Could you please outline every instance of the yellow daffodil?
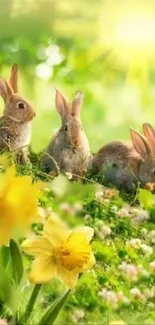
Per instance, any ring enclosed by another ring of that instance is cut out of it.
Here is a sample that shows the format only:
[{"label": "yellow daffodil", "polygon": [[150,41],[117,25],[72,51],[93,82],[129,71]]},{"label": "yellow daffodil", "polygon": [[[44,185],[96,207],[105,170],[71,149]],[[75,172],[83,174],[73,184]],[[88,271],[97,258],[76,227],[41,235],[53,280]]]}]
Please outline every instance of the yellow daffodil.
[{"label": "yellow daffodil", "polygon": [[91,227],[75,228],[72,232],[63,221],[54,216],[49,218],[46,222],[44,226],[43,232],[43,236],[37,236],[30,238],[26,240],[22,243],[22,249],[27,253],[36,257],[33,263],[31,272],[29,278],[32,283],[44,283],[50,281],[57,276],[61,278],[68,287],[73,288],[77,283],[79,274],[92,267],[95,263],[95,259],[93,254],[89,243],[93,236],[94,231]]},{"label": "yellow daffodil", "polygon": [[12,155],[8,152],[6,154],[6,152],[0,155],[0,170],[6,169],[7,168],[13,164],[13,159]]},{"label": "yellow daffodil", "polygon": [[0,173],[0,245],[7,245],[11,235],[15,228],[19,226],[25,226],[31,224],[36,217],[38,213],[38,197],[40,193],[40,187],[41,189],[40,183],[32,184],[32,178],[29,176],[16,176],[16,171],[15,167],[10,167],[4,174]]}]

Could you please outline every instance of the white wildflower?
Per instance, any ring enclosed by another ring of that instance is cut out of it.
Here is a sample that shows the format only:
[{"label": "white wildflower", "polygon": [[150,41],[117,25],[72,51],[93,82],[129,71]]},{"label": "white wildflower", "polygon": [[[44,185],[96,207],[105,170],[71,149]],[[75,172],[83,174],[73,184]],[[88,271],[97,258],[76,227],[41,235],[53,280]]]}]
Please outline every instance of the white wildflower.
[{"label": "white wildflower", "polygon": [[130,303],[130,300],[126,297],[122,291],[119,291],[117,295],[118,301],[123,303],[127,305],[131,304]]},{"label": "white wildflower", "polygon": [[[155,308],[155,306],[153,302],[149,302],[148,304],[148,308],[153,309]],[[148,325],[154,325],[154,321],[153,323],[151,319],[151,323],[149,320],[149,322],[147,321],[146,325],[150,324]]]},{"label": "white wildflower", "polygon": [[79,308],[75,309],[71,315],[70,316],[71,321],[76,324],[77,323],[82,319],[84,318],[85,314],[83,310],[81,309],[77,309]]},{"label": "white wildflower", "polygon": [[134,218],[136,216],[139,214],[139,209],[135,208],[131,208],[130,212]]},{"label": "white wildflower", "polygon": [[152,254],[153,252],[153,248],[145,244],[143,244],[142,243],[141,248],[144,254],[148,255],[148,256]]},{"label": "white wildflower", "polygon": [[149,232],[147,236],[148,239],[150,240],[152,244],[155,244],[155,230],[153,230]]},{"label": "white wildflower", "polygon": [[147,270],[143,269],[141,273],[143,277],[144,276],[145,278],[149,278],[150,276],[149,272]]},{"label": "white wildflower", "polygon": [[130,291],[130,293],[133,297],[133,298],[137,299],[141,299],[142,297],[142,295],[139,289],[135,287],[136,288],[132,288]]},{"label": "white wildflower", "polygon": [[139,212],[138,212],[136,217],[134,218],[133,222],[136,223],[147,221],[149,219],[149,215],[148,211],[144,210],[139,210]]},{"label": "white wildflower", "polygon": [[107,225],[103,223],[104,222],[100,220],[97,224],[95,228],[95,231],[98,237],[102,240],[106,237],[110,235],[111,233],[111,228]]},{"label": "white wildflower", "polygon": [[76,214],[82,212],[83,211],[83,207],[81,203],[79,202],[77,202],[73,204],[73,209]]},{"label": "white wildflower", "polygon": [[80,319],[84,318],[85,312],[84,314],[84,310],[80,309],[76,309],[74,313],[79,321]]},{"label": "white wildflower", "polygon": [[122,301],[125,305],[130,305],[130,299],[125,296],[123,296]]},{"label": "white wildflower", "polygon": [[69,181],[70,180],[74,177],[73,176],[72,173],[68,172],[65,173]]},{"label": "white wildflower", "polygon": [[127,242],[127,246],[129,246],[133,248],[137,249],[141,247],[141,240],[138,238],[134,238],[132,239]]},{"label": "white wildflower", "polygon": [[119,267],[121,271],[122,271],[127,274],[128,277],[129,275],[130,280],[135,281],[137,280],[138,272],[136,266],[132,264],[128,264],[125,262],[123,262]]},{"label": "white wildflower", "polygon": [[155,271],[155,261],[152,261],[149,265],[152,270]]},{"label": "white wildflower", "polygon": [[95,199],[100,202],[103,201],[103,197],[104,195],[103,191],[97,191],[95,194]]},{"label": "white wildflower", "polygon": [[102,227],[102,231],[105,237],[111,234],[111,228],[109,226],[105,225]]},{"label": "white wildflower", "polygon": [[114,204],[111,208],[111,212],[116,213],[117,213],[118,209],[119,208],[115,205]]},{"label": "white wildflower", "polygon": [[146,236],[148,232],[146,228],[142,228],[141,230],[141,234],[144,236]]},{"label": "white wildflower", "polygon": [[152,299],[154,296],[154,290],[150,288],[148,289],[149,288],[145,289],[143,293],[147,300],[148,299]]},{"label": "white wildflower", "polygon": [[68,214],[72,214],[72,209],[69,203],[65,202],[64,202],[60,204],[60,210],[64,213]]},{"label": "white wildflower", "polygon": [[92,222],[92,220],[93,220],[91,215],[87,214],[86,214],[84,218],[84,221],[88,222]]},{"label": "white wildflower", "polygon": [[124,208],[123,208],[119,210],[117,214],[119,217],[129,217],[129,213],[128,209]]},{"label": "white wildflower", "polygon": [[110,200],[106,198],[105,200],[104,198],[104,204],[108,205],[110,201]]}]

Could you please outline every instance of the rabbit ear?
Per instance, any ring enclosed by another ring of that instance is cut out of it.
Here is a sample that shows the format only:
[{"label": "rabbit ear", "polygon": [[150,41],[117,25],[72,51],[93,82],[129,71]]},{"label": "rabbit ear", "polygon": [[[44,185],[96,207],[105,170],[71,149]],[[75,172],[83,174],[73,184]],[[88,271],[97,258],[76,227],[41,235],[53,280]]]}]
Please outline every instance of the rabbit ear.
[{"label": "rabbit ear", "polygon": [[14,92],[17,93],[18,91],[18,65],[16,64],[15,63],[12,67],[10,76],[9,83],[11,86]]},{"label": "rabbit ear", "polygon": [[144,123],[143,126],[143,131],[145,136],[149,142],[150,145],[153,152],[155,153],[155,131],[153,127],[149,124],[148,123]]},{"label": "rabbit ear", "polygon": [[12,98],[13,92],[13,91],[11,87],[8,83],[8,82],[4,80],[4,79],[0,77],[0,94],[3,98],[5,102],[9,100],[10,100],[11,96]]},{"label": "rabbit ear", "polygon": [[81,91],[77,91],[77,92],[73,101],[72,106],[72,115],[76,117],[76,118],[80,118],[80,111],[83,99],[83,93]]},{"label": "rabbit ear", "polygon": [[69,107],[67,99],[56,89],[56,106],[57,110],[62,117],[66,115],[68,115],[69,109]]},{"label": "rabbit ear", "polygon": [[147,157],[145,156],[151,155],[151,148],[146,138],[142,135],[136,131],[131,128],[130,129],[131,137],[133,145],[136,151],[140,154],[143,159]]}]

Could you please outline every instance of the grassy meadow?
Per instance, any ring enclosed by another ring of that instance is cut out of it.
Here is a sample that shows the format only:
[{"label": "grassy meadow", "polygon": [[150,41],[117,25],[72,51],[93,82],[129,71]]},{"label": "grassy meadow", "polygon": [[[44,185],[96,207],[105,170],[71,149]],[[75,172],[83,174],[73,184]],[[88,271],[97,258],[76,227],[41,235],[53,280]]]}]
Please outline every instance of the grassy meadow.
[{"label": "grassy meadow", "polygon": [[[37,196],[40,216],[39,221],[32,221],[30,229],[12,235],[19,245],[32,234],[42,236],[42,231],[48,217],[55,215],[62,219],[72,228],[79,226],[87,226],[95,229],[91,245],[96,261],[95,265],[81,275],[76,286],[71,292],[62,311],[56,320],[56,324],[131,325],[155,325],[155,194],[143,189],[138,189],[136,194],[131,197],[125,193],[120,193],[115,189],[104,188],[96,180],[88,179],[86,184],[71,182],[65,177],[61,175],[54,179],[42,172],[36,163],[36,159],[45,148],[61,124],[60,118],[55,107],[55,88],[59,89],[68,99],[72,100],[77,89],[83,91],[84,97],[81,119],[93,153],[97,152],[102,145],[109,141],[119,139],[130,140],[129,126],[131,126],[142,133],[142,123],[147,122],[155,126],[155,6],[154,0],[95,0],[66,0],[0,0],[0,75],[8,81],[12,63],[19,63],[19,93],[32,103],[37,116],[32,123],[31,157],[32,165],[16,166],[18,176],[29,177],[33,181],[44,181],[42,194]],[[32,313],[26,321],[22,316],[27,305],[33,286],[27,278],[32,265],[33,257],[22,252],[23,268],[22,276],[17,287],[13,277],[16,272],[11,261],[10,249],[2,244],[0,239],[1,248],[0,267],[4,272],[0,284],[0,316],[3,320],[1,324],[5,324],[4,319],[10,324],[22,325],[46,324],[38,321],[52,304],[66,289],[66,285],[57,278],[42,285]],[[4,171],[2,166],[0,174],[0,211],[8,217],[11,210],[5,209],[2,193],[6,193],[4,183],[8,184],[8,193],[16,198],[21,190],[15,185],[13,192],[7,177],[3,181]],[[31,189],[24,190],[23,184],[23,193],[22,202],[18,207],[18,213],[22,215],[28,206],[33,206],[34,202],[30,202],[31,193]],[[0,155],[0,163],[7,171],[10,167]],[[19,256],[13,260],[19,271]],[[3,112],[4,102],[0,97],[0,111]],[[11,176],[14,185],[18,177]],[[4,230],[0,229],[0,236]],[[8,286],[8,281],[13,289]],[[52,319],[48,324],[53,324]]]}]

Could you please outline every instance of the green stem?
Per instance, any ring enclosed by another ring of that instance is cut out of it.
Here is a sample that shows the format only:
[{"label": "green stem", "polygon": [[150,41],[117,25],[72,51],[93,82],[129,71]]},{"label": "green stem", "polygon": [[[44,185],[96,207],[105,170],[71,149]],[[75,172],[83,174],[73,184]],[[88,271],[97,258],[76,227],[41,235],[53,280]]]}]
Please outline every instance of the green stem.
[{"label": "green stem", "polygon": [[42,284],[36,284],[34,287],[34,288],[31,295],[30,299],[28,303],[25,311],[21,319],[22,320],[19,320],[18,324],[22,324],[23,323],[28,324],[28,321],[32,313],[35,303],[41,288]]},{"label": "green stem", "polygon": [[64,306],[65,303],[71,291],[71,289],[68,289],[63,295],[56,299],[56,300],[53,304],[47,311],[43,317],[41,319],[39,323],[39,325],[46,325],[48,324],[53,325],[55,322],[60,312]]}]

